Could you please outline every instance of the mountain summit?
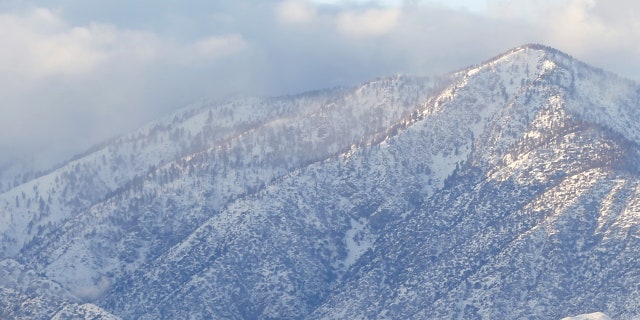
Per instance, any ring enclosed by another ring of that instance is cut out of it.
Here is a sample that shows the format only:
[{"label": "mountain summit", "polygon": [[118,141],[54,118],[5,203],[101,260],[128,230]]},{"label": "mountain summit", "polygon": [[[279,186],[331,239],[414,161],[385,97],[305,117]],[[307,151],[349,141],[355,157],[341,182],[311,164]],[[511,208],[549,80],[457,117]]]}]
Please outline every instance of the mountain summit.
[{"label": "mountain summit", "polygon": [[251,98],[194,105],[93,150],[67,164],[0,194],[0,284],[0,318],[95,318],[151,319],[162,318],[302,319],[409,318],[557,318],[600,311],[615,319],[639,316],[640,237],[640,87],[634,83],[578,61],[554,49],[539,45],[522,45],[481,64],[437,78],[398,76],[377,79],[354,88],[342,88],[268,99]]}]

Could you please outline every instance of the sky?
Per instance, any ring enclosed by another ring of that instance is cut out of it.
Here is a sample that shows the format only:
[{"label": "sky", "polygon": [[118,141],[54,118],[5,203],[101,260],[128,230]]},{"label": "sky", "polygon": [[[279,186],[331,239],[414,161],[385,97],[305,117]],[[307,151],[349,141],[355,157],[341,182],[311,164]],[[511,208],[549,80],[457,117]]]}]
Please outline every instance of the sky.
[{"label": "sky", "polygon": [[108,138],[124,133],[202,98],[216,100],[236,96],[272,96],[345,85],[354,85],[382,76],[400,73],[419,75],[441,74],[483,61],[502,52],[525,43],[541,43],[557,48],[591,64],[635,80],[640,80],[640,2],[628,0],[370,0],[190,0],[139,1],[110,0],[0,0],[0,164],[35,157],[40,165],[58,162]]}]

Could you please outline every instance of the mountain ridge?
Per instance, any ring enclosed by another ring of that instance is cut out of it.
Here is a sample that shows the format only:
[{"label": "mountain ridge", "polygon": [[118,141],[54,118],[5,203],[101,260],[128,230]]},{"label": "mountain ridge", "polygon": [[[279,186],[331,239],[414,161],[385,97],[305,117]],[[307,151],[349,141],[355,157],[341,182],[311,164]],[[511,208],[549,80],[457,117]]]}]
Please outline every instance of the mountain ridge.
[{"label": "mountain ridge", "polygon": [[[635,224],[639,192],[640,90],[634,83],[590,67],[554,49],[536,44],[514,48],[483,63],[437,78],[398,76],[378,79],[356,88],[269,99],[242,99],[183,111],[131,134],[129,144],[111,145],[64,170],[47,182],[32,183],[0,195],[4,203],[3,222],[24,211],[24,245],[10,242],[21,234],[3,228],[3,262],[57,284],[55,289],[41,289],[34,299],[47,306],[36,319],[71,305],[69,313],[90,311],[127,318],[218,317],[226,318],[493,317],[497,315],[559,317],[586,312],[586,299],[574,293],[568,301],[554,291],[565,292],[540,274],[569,279],[564,282],[577,291],[590,288],[585,279],[572,279],[563,269],[589,270],[603,286],[612,274],[626,274],[628,284],[639,278],[623,261],[635,252],[619,248],[634,244],[634,238],[620,236]],[[623,285],[605,287],[591,300],[603,311],[615,317],[632,317],[640,313],[630,302],[636,293],[629,288],[615,306],[601,299]],[[18,292],[34,290],[18,280],[2,286],[9,292],[0,298],[7,307],[19,304]],[[536,299],[529,305],[504,292],[527,293]],[[585,255],[568,262],[561,254],[566,248]],[[607,256],[611,261],[595,269],[586,264]],[[573,225],[594,234],[575,234]],[[575,195],[592,205],[581,206]],[[605,254],[607,247],[622,258]],[[29,316],[10,312],[4,316]],[[55,207],[47,217],[47,206]],[[89,188],[93,193],[76,192]]]},{"label": "mountain ridge", "polygon": [[[367,295],[359,299],[364,299],[362,300],[354,300],[354,298],[349,298],[348,294],[351,293],[355,295],[360,290],[350,286],[346,288],[338,289],[338,297],[335,298],[335,304],[328,303],[329,307],[322,306],[320,310],[325,310],[323,311],[316,311],[316,316],[311,318],[323,318],[321,317],[330,318],[336,314],[340,314],[344,317],[354,318],[360,317],[364,317],[385,318],[389,315],[385,316],[389,309],[385,310],[384,308],[384,304],[374,307],[370,305],[367,301],[377,301],[380,305],[380,300],[384,301],[383,296],[395,296],[391,293],[395,293],[402,292],[402,287],[393,289],[389,291],[382,291],[387,293],[377,296],[373,296]],[[414,295],[413,298],[409,298],[409,302],[405,301],[401,304],[405,308],[395,309],[390,309],[395,311],[393,311],[394,317],[417,317],[421,318],[426,317],[441,317],[446,318],[462,316],[464,318],[473,318],[480,317],[484,318],[501,317],[506,314],[510,314],[514,317],[522,317],[527,315],[516,313],[512,310],[507,309],[497,310],[493,309],[492,313],[487,313],[486,304],[484,307],[484,311],[482,304],[477,302],[468,304],[462,304],[462,310],[458,309],[458,310],[451,314],[443,313],[444,314],[432,313],[427,312],[426,314],[420,312],[425,312],[423,308],[421,311],[415,311],[411,312],[410,310],[416,310],[416,305],[418,309],[426,307],[427,311],[430,308],[427,306],[439,305],[440,311],[446,308],[451,308],[456,306],[455,300],[446,302],[442,302],[443,298],[436,295],[433,300],[425,301],[420,300]],[[384,283],[386,281],[376,278],[374,274],[394,274],[393,265],[391,265],[392,270],[385,270],[384,266],[389,264],[382,263],[382,260],[387,259],[391,256],[393,251],[397,250],[397,246],[391,246],[390,248],[377,255],[380,258],[368,268],[373,268],[369,272],[373,278],[365,278],[366,283],[372,284],[379,283]],[[408,236],[411,238],[392,239],[388,239],[385,241],[381,241],[382,244],[389,243],[412,243],[406,246],[412,249],[410,253],[405,252],[406,257],[416,257],[415,247],[419,245],[414,243],[417,242],[424,241],[428,243],[430,239],[435,238],[434,234],[438,234],[438,231],[434,231],[433,233],[427,236],[417,237],[421,240],[413,240],[413,243],[411,240],[416,238],[416,231],[406,230],[409,226],[408,225],[403,228],[405,229],[398,234],[402,235]],[[476,180],[479,178],[472,178],[477,175],[478,170],[483,171],[476,166],[480,165],[482,168],[482,162],[476,162],[476,165],[473,165],[473,161],[470,162],[471,165],[465,170],[470,170],[470,172],[466,174],[458,174],[459,177],[453,180],[462,180],[464,184],[469,183],[463,181],[471,181],[473,185],[482,186],[484,179]],[[424,282],[412,280],[410,287],[414,287],[416,283],[433,283],[431,279],[447,279],[453,276],[449,273],[449,276],[441,275],[431,275],[421,279]],[[476,210],[470,210],[466,207],[462,207],[456,206],[454,202],[453,204],[441,207],[442,208],[449,208],[449,210],[455,211],[463,213],[467,212],[471,215]],[[437,256],[430,255],[428,249],[426,255],[428,258],[418,260],[424,266],[421,268],[429,268],[428,266],[433,264],[432,258],[437,260],[435,261],[439,261]],[[537,317],[545,318],[562,316],[562,314],[554,313],[556,314],[549,314],[543,309],[541,310],[537,310],[531,314],[537,314]],[[590,163],[592,158],[597,159],[599,154],[607,154],[606,149],[591,155],[581,160],[586,163]],[[529,174],[527,179],[520,178],[521,184],[525,186],[531,184],[537,180]],[[460,193],[455,188],[460,188],[460,186],[453,183],[453,189],[449,191],[446,191],[447,187],[442,191],[445,195],[448,194],[453,194]],[[398,233],[397,229],[404,229],[395,225],[382,234],[389,234],[396,235]],[[516,188],[512,187],[508,187],[504,192],[510,195],[506,201],[514,201],[509,199],[513,198],[512,190],[517,190],[523,187]],[[447,272],[448,269],[452,269],[454,270],[449,272],[456,272],[457,268],[450,265],[446,267],[433,267],[437,270],[444,270],[441,272]],[[632,178],[637,180],[637,169],[627,171],[626,175],[628,179],[630,173]],[[414,223],[414,225],[430,225],[434,223],[427,220],[423,220],[426,218],[422,218],[422,223]],[[409,291],[414,293],[415,295],[416,291],[429,292],[433,292],[433,288],[432,290],[424,288],[418,290],[414,289]],[[470,219],[469,217],[463,218],[466,215],[461,213],[459,218],[455,218],[452,221],[455,227],[457,219]],[[379,311],[374,313],[361,313],[367,310],[371,309],[374,308],[378,308]],[[552,176],[549,177],[553,179],[565,179],[565,173],[561,172],[561,174],[555,178]],[[417,266],[408,267],[407,265],[399,267],[400,271],[404,268],[407,270],[411,270],[416,268]],[[631,153],[635,153],[634,158],[637,159],[637,143],[633,143],[635,151],[632,149]],[[557,114],[557,112],[554,112],[556,117],[560,116],[560,120],[561,119],[568,116],[571,117],[568,113],[567,115]],[[567,132],[564,136],[570,138],[575,139],[575,132],[572,138],[571,133]],[[410,274],[409,278],[421,277],[419,272],[416,274]],[[444,195],[431,198],[435,201],[444,198]],[[373,290],[375,293],[375,286],[371,285],[367,287],[369,291]],[[472,261],[484,260],[478,256],[475,259],[471,258],[470,261],[474,262]],[[491,229],[484,229],[483,232],[487,232],[491,235]],[[618,138],[612,138],[613,140],[624,141],[624,139],[620,139],[620,135]],[[399,221],[400,224],[407,223],[407,219]],[[455,239],[456,237],[452,235],[448,235],[447,238]],[[540,182],[543,182],[547,179],[547,175],[542,175],[542,178],[546,178]],[[433,227],[437,230],[441,230],[442,226],[441,228],[436,225]],[[540,162],[540,166],[541,165],[545,166],[546,161]],[[553,120],[545,116],[548,124],[549,120]],[[568,147],[562,147],[564,148],[556,149],[561,151]],[[638,212],[637,206],[632,212]],[[560,124],[566,120],[555,122]],[[498,208],[497,212],[504,212],[505,210],[499,210]],[[479,234],[478,237],[481,238],[486,237]],[[632,316],[638,313],[636,311],[630,315]],[[573,169],[581,167],[579,166],[575,166],[574,164]],[[469,246],[475,246],[470,241]],[[328,310],[338,310],[332,313]],[[463,235],[466,234],[466,230],[465,232],[459,232]],[[637,190],[637,181],[634,188]],[[563,141],[561,140],[556,140],[556,143]],[[558,171],[565,171],[560,168],[556,168],[560,170]],[[537,136],[537,134],[531,134],[531,136]],[[428,219],[433,219],[435,218],[430,216]],[[443,243],[435,246],[443,246]],[[364,275],[360,275],[360,277],[367,277]],[[367,290],[363,290],[364,293],[368,292]],[[552,198],[548,201],[553,202]],[[492,190],[497,187],[491,187]],[[395,232],[391,232],[391,230],[396,230]],[[427,269],[423,272],[429,272]],[[472,188],[468,186],[466,189]],[[499,186],[497,190],[501,190]],[[482,205],[486,207],[486,203]],[[432,309],[438,307],[430,307]],[[618,315],[620,313],[612,313]],[[367,261],[367,258],[362,261]],[[552,161],[552,163],[558,163],[553,161]],[[513,210],[506,210],[508,212]],[[628,313],[626,317],[630,316]],[[505,182],[509,182],[506,179]],[[473,181],[477,181],[474,184]],[[489,253],[488,256],[492,256]],[[428,267],[424,267],[425,264]],[[522,308],[523,311],[526,308]],[[457,182],[459,185],[460,181]],[[505,300],[504,296],[502,299]],[[570,166],[568,169],[572,168]],[[569,178],[571,175],[569,173]],[[634,197],[629,197],[632,199]],[[553,121],[550,123],[553,124]],[[557,133],[552,134],[556,135]],[[634,162],[637,163],[637,160]],[[391,307],[392,305],[387,306]],[[567,150],[571,150],[570,148]],[[492,207],[491,205],[488,207]],[[414,300],[418,299],[418,301]],[[491,308],[488,310],[492,310]],[[346,314],[343,312],[347,312]],[[542,315],[546,314],[546,316]]]}]

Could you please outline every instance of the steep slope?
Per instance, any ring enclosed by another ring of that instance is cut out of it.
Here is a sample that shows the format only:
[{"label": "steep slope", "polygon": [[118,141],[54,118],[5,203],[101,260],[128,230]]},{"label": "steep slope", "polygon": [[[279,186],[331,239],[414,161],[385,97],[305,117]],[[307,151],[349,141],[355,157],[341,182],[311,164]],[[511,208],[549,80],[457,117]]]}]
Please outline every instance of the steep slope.
[{"label": "steep slope", "polygon": [[14,260],[6,259],[0,262],[0,308],[3,319],[94,319],[115,320],[119,318],[93,304],[74,302],[75,298],[71,296],[58,284],[39,275],[32,271],[24,272],[24,267]]},{"label": "steep slope", "polygon": [[640,88],[633,83],[585,65],[553,49],[535,44],[514,49],[489,61],[436,80],[400,76],[380,79],[353,89],[341,89],[273,99],[247,99],[192,107],[94,150],[52,172],[0,195],[3,258],[0,269],[16,276],[1,285],[4,310],[15,310],[32,296],[47,307],[30,318],[77,316],[84,319],[95,311],[128,319],[185,318],[287,319],[396,318],[555,318],[600,310],[617,319],[638,315],[637,221],[640,214]]},{"label": "steep slope", "polygon": [[637,87],[628,82],[587,67],[554,50],[538,46],[529,46],[467,73],[472,78],[510,55],[541,51],[532,82],[512,97],[474,142],[473,153],[447,182],[446,186],[404,219],[389,225],[367,255],[360,260],[348,277],[310,318],[555,318],[600,309],[615,318],[631,318],[640,314],[637,302],[639,274],[636,262],[639,235],[637,230],[640,214],[640,148],[638,144],[638,106],[630,101],[638,101]]},{"label": "steep slope", "polygon": [[58,228],[60,224],[84,210],[145,179],[150,174],[156,173],[158,169],[202,153],[216,152],[225,164],[235,160],[234,166],[249,171],[249,167],[267,167],[269,171],[263,181],[242,181],[242,190],[232,190],[221,196],[221,204],[258,185],[308,163],[322,159],[348,149],[353,144],[362,142],[363,138],[381,132],[412,111],[433,89],[433,80],[399,76],[368,83],[359,88],[329,90],[297,96],[266,99],[239,99],[222,103],[207,103],[197,104],[180,111],[164,120],[149,125],[129,135],[104,144],[51,172],[14,188],[0,195],[0,231],[3,240],[0,246],[0,257],[12,257],[36,236]]},{"label": "steep slope", "polygon": [[[189,109],[89,153],[53,172],[1,195],[4,199],[4,247],[8,256],[18,249],[17,259],[29,268],[59,283],[80,301],[90,301],[98,297],[122,276],[128,274],[181,240],[234,199],[251,195],[276,178],[309,163],[327,158],[385,132],[392,124],[407,116],[434,89],[432,80],[398,76],[374,81],[354,89],[343,89],[275,99],[234,101],[221,105]],[[41,207],[34,209],[31,199],[40,199]]]},{"label": "steep slope", "polygon": [[[0,230],[4,240],[2,244],[2,256],[11,256],[16,253],[37,234],[58,227],[60,223],[94,204],[103,200],[111,193],[143,177],[157,167],[193,153],[221,144],[238,135],[275,119],[293,114],[308,112],[319,107],[314,102],[306,102],[303,96],[299,101],[287,101],[288,99],[265,101],[254,99],[243,99],[222,103],[203,103],[188,107],[161,121],[149,125],[129,135],[97,147],[58,168],[38,178],[17,186],[0,195],[0,203],[6,215]],[[317,94],[317,99],[320,104],[327,103],[328,95]]]},{"label": "steep slope", "polygon": [[[464,144],[466,131],[446,130],[450,122],[441,122],[431,127],[425,120],[402,131],[401,138],[353,151],[342,156],[315,163],[275,181],[263,191],[249,197],[239,199],[208,220],[187,238],[112,288],[99,304],[126,318],[148,318],[189,316],[207,318],[300,318],[307,314],[319,303],[345,272],[368,248],[384,225],[420,205],[423,197],[442,187],[445,177],[455,169],[456,149],[468,152]],[[433,144],[423,137],[443,131],[444,142]],[[475,118],[464,116],[464,110],[458,110],[459,127],[464,127]],[[196,304],[204,304],[206,308],[192,308]]]}]

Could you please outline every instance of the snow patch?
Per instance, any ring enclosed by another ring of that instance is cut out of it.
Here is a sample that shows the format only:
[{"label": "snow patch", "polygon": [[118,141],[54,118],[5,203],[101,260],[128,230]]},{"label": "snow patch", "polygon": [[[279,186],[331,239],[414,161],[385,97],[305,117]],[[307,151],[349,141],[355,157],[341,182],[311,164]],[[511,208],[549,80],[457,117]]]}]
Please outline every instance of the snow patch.
[{"label": "snow patch", "polygon": [[373,241],[373,235],[372,235],[366,220],[358,220],[351,218],[351,229],[348,230],[345,235],[345,241],[347,252],[347,256],[344,261],[345,270],[353,265],[357,262],[357,261],[368,249],[372,247]]},{"label": "snow patch", "polygon": [[563,320],[611,320],[611,318],[605,314],[601,312],[593,312],[595,313],[584,314],[571,317],[567,317],[560,319]]}]

